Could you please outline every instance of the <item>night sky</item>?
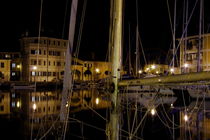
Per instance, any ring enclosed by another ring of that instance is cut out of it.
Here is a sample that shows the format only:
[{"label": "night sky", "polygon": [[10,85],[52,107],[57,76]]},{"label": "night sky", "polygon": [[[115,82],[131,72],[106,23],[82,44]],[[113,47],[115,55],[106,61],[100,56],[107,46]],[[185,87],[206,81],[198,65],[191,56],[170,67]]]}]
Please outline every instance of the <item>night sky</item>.
[{"label": "night sky", "polygon": [[[139,30],[143,47],[148,61],[151,62],[164,63],[167,58],[167,54],[172,43],[172,36],[167,6],[167,0],[156,0],[152,1],[146,0],[138,0],[139,22]],[[1,26],[2,42],[1,51],[18,51],[19,47],[18,41],[25,32],[28,31],[30,36],[38,36],[40,1],[42,0],[21,0],[17,1],[16,0],[3,2],[2,6],[7,8],[1,10],[2,19],[3,25]],[[80,48],[80,52],[79,57],[88,60],[105,60],[108,46],[109,24],[109,0],[88,0],[86,10]],[[69,15],[71,0],[43,0],[43,10],[41,32],[41,36],[46,36],[67,39],[69,20]],[[129,33],[128,30],[130,25],[131,48],[135,48],[135,39],[136,17],[136,0],[125,0],[124,13],[124,47],[124,60],[126,60],[128,49],[128,37]],[[176,36],[178,39],[181,35],[182,31],[183,0],[177,0],[177,11]],[[199,1],[190,22],[188,31],[190,35],[198,34]],[[209,32],[210,18],[210,7],[209,0],[204,0],[205,5],[204,12],[205,13],[204,20],[204,33]],[[77,16],[76,34],[74,43],[76,47],[78,40],[78,34],[84,0],[79,0],[78,17]],[[172,19],[173,24],[173,6],[174,0],[168,0]],[[189,0],[189,16],[196,1],[197,0]],[[132,56],[134,56],[134,49],[132,49]],[[142,57],[140,62],[144,64]]]}]

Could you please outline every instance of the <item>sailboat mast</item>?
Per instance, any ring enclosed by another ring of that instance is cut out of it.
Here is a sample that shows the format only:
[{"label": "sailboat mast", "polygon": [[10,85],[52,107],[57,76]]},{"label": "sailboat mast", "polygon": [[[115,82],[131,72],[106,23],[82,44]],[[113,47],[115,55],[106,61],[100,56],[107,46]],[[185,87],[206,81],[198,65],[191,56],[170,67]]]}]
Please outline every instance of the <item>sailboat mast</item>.
[{"label": "sailboat mast", "polygon": [[72,2],[71,9],[71,13],[69,26],[68,43],[66,52],[65,57],[66,57],[65,62],[64,76],[63,85],[62,96],[61,109],[60,116],[60,120],[64,121],[67,117],[68,113],[66,106],[67,103],[69,99],[69,95],[71,91],[72,87],[72,81],[71,68],[72,54],[73,46],[74,36],[75,28],[76,18],[77,8],[78,0],[73,0]]},{"label": "sailboat mast", "polygon": [[114,10],[113,11],[113,33],[112,31],[113,37],[113,46],[112,50],[113,54],[112,55],[112,81],[114,85],[114,89],[112,94],[111,95],[112,107],[110,117],[110,135],[111,140],[118,140],[119,138],[119,114],[118,101],[119,103],[118,96],[118,82],[120,77],[121,61],[121,55],[122,37],[122,10],[123,0],[115,0],[113,6]]},{"label": "sailboat mast", "polygon": [[203,0],[200,0],[200,10],[199,25],[199,38],[198,51],[197,56],[198,56],[197,60],[198,58],[197,63],[197,72],[200,72],[201,70],[201,63],[200,65],[201,61],[201,53],[202,39],[201,35],[202,27],[202,23],[203,17],[202,19],[203,13]]},{"label": "sailboat mast", "polygon": [[173,29],[173,54],[172,67],[174,70],[175,62],[175,39],[176,25],[176,0],[174,2],[174,22],[173,26],[174,24]]},{"label": "sailboat mast", "polygon": [[138,0],[136,0],[136,21],[137,19],[136,24],[137,24],[136,27],[136,68],[135,73],[136,71],[136,77],[138,77],[139,63],[140,65],[139,60],[139,39],[138,34],[139,36],[138,32],[139,28],[138,30]]}]

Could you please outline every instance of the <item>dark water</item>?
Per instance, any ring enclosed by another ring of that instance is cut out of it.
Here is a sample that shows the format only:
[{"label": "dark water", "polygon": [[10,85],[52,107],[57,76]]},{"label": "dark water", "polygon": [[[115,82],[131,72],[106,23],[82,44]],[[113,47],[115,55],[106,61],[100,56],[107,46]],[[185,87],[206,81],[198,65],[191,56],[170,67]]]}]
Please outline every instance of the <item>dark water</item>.
[{"label": "dark water", "polygon": [[[66,131],[64,131],[63,127],[65,123],[61,123],[59,119],[61,100],[62,98],[60,90],[54,91],[35,91],[22,90],[0,91],[0,127],[1,139],[19,139],[23,140],[34,139],[60,139],[64,138],[64,132],[65,134],[65,139],[82,140],[80,139],[100,140],[104,140],[108,138],[109,131],[108,126],[111,105],[109,95],[109,93],[100,92],[94,89],[88,90],[73,91],[70,107],[70,112]],[[153,117],[148,109],[144,104],[134,101],[128,98],[124,95],[120,95],[122,100],[119,108],[120,116],[119,114],[120,126],[120,139],[128,140],[129,132],[135,132],[136,127],[138,129],[132,139],[145,139],[143,140],[157,139],[172,140],[174,135],[175,139],[199,139],[206,140],[210,139],[210,103],[208,100],[198,99],[191,100],[186,107],[177,107],[175,102],[173,109],[170,104],[166,104],[163,102],[155,105],[156,113]],[[188,121],[184,122],[184,114],[188,114]],[[159,98],[163,99],[163,96],[155,99],[158,100]],[[180,101],[175,101],[180,105]]]}]

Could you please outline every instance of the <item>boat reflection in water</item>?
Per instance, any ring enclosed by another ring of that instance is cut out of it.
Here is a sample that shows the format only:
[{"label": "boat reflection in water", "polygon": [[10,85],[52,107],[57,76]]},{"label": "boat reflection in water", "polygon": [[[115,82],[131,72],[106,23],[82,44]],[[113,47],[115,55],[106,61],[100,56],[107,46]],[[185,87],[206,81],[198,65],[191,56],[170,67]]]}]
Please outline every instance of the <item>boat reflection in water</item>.
[{"label": "boat reflection in water", "polygon": [[[121,130],[121,139],[125,139],[131,136],[127,132],[132,131],[128,129],[128,127],[132,128],[134,123],[133,133],[138,124],[142,123],[135,135],[132,136],[134,139],[138,137],[146,139],[150,139],[152,135],[154,136],[159,134],[158,138],[173,138],[169,133],[167,137],[163,132],[172,133],[172,118],[173,111],[175,116],[174,122],[175,134],[176,139],[190,139],[195,140],[199,139],[206,140],[210,139],[210,101],[199,98],[191,99],[190,104],[184,107],[177,107],[175,106],[177,99],[172,92],[167,89],[161,90],[153,90],[149,91],[145,90],[118,94],[121,99],[120,111],[122,112],[120,117],[124,122],[120,124]],[[62,138],[63,133],[64,133],[62,125],[59,121],[59,117],[61,101],[62,96],[60,91],[40,91],[15,90],[11,91],[0,91],[0,131],[3,137],[7,137],[7,139],[57,139]],[[106,139],[108,134],[107,127],[109,114],[111,103],[110,104],[109,94],[99,92],[95,89],[91,89],[87,90],[79,90],[72,92],[71,101],[66,107],[70,107],[70,113],[66,135],[66,139],[79,139],[83,138],[94,139],[100,137],[100,139]],[[142,119],[148,110],[147,119]],[[170,106],[174,103],[174,107]],[[137,112],[134,111],[138,108]],[[165,125],[169,125],[166,128]]]}]

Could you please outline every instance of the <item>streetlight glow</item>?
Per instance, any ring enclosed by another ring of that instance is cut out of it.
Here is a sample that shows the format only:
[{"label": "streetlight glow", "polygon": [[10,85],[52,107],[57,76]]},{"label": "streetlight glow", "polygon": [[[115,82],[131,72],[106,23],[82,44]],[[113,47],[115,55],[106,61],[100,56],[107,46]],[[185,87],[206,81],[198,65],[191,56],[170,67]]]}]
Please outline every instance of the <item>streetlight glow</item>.
[{"label": "streetlight glow", "polygon": [[157,67],[154,65],[152,65],[151,68],[154,69]]},{"label": "streetlight glow", "polygon": [[33,70],[37,70],[37,66],[33,66]]},{"label": "streetlight glow", "polygon": [[185,63],[184,66],[186,68],[190,67],[189,66],[189,64]]},{"label": "streetlight glow", "polygon": [[95,69],[96,73],[99,73],[100,72],[99,68],[97,68]]},{"label": "streetlight glow", "polygon": [[142,74],[142,70],[139,70],[138,73],[141,74]]}]

